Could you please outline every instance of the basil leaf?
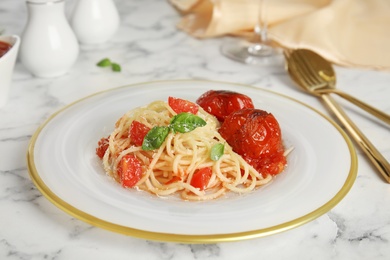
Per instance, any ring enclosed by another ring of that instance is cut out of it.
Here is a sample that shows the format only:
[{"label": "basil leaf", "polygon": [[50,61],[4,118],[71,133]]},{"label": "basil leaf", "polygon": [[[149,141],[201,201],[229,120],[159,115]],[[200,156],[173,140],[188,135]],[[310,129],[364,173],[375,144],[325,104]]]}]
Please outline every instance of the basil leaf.
[{"label": "basil leaf", "polygon": [[206,125],[206,121],[205,121],[201,118],[191,113],[184,112],[174,116],[171,120],[170,124],[170,128],[175,132],[186,133],[192,131],[198,127],[201,127]]},{"label": "basil leaf", "polygon": [[106,58],[104,59],[103,59],[97,63],[97,66],[102,67],[107,67],[112,65],[111,61],[109,60],[111,59]]},{"label": "basil leaf", "polygon": [[121,70],[121,66],[120,65],[116,63],[112,63],[112,70],[116,72],[120,72]]},{"label": "basil leaf", "polygon": [[224,153],[224,144],[220,143],[216,143],[218,144],[213,145],[211,149],[210,156],[211,160],[216,161],[217,161],[221,158]]},{"label": "basil leaf", "polygon": [[142,149],[146,151],[150,150],[154,150],[159,148],[162,145],[166,138],[169,133],[169,128],[165,126],[156,126],[149,130],[148,132],[144,138],[142,145]]}]

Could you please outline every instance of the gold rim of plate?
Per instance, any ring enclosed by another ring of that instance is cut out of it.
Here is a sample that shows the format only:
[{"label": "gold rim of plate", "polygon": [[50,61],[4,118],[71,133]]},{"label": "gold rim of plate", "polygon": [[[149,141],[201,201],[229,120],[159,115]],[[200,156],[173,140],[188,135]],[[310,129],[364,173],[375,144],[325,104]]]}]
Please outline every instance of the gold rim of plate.
[{"label": "gold rim of plate", "polygon": [[34,149],[36,141],[40,133],[51,120],[66,109],[93,96],[112,91],[121,88],[127,88],[156,83],[183,82],[189,82],[216,83],[241,86],[258,89],[258,87],[230,82],[199,80],[166,80],[162,81],[155,81],[132,84],[102,91],[95,93],[71,103],[60,109],[49,117],[35,132],[32,137],[28,146],[27,157],[28,170],[31,178],[38,189],[48,200],[56,206],[70,215],[75,217],[89,224],[114,232],[139,238],[167,242],[191,243],[195,244],[206,243],[233,242],[263,237],[275,234],[295,228],[311,221],[326,213],[339,203],[346,195],[352,187],[357,175],[357,156],[353,145],[350,139],[347,135],[333,120],[316,109],[300,101],[285,95],[268,90],[261,89],[259,90],[267,92],[280,96],[298,103],[314,111],[332,124],[339,132],[345,140],[349,150],[351,158],[351,163],[349,172],[343,186],[333,198],[323,205],[315,210],[305,215],[290,221],[263,229],[241,232],[225,234],[199,235],[177,234],[155,232],[142,230],[112,223],[98,218],[84,212],[74,207],[57,196],[42,180],[36,168],[34,158]]}]

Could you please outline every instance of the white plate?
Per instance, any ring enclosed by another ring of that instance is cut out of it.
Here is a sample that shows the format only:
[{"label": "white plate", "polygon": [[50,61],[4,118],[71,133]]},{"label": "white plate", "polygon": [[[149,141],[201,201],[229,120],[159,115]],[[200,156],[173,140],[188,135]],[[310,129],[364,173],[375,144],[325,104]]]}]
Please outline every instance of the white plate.
[{"label": "white plate", "polygon": [[[356,153],[351,142],[344,132],[332,121],[313,109],[297,101],[282,95],[253,87],[230,83],[188,80],[144,83],[114,89],[90,96],[67,106],[50,117],[36,132],[32,138],[28,152],[28,165],[31,177],[38,189],[54,204],[68,213],[88,223],[113,231],[142,238],[164,241],[195,243],[209,243],[240,240],[265,236],[293,228],[312,220],[327,212],[339,202],[349,191],[356,177],[357,165]],[[213,201],[201,202],[191,202],[168,198],[160,198],[145,192],[125,189],[105,175],[95,151],[98,140],[111,132],[117,119],[129,110],[156,100],[167,100],[169,95],[195,101],[202,93],[211,89],[231,90],[243,93],[251,97],[256,107],[273,113],[281,127],[285,145],[294,147],[293,151],[288,157],[288,167],[272,183],[249,194],[237,196],[227,196]]]}]

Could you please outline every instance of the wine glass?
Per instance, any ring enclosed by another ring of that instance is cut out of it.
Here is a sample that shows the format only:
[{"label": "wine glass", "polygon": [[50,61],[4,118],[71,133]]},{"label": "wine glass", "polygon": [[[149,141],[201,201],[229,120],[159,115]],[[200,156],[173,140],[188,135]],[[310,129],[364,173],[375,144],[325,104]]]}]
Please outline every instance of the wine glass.
[{"label": "wine glass", "polygon": [[226,42],[221,46],[221,50],[222,54],[232,59],[246,64],[257,65],[268,65],[272,66],[279,65],[283,64],[284,60],[282,52],[279,48],[272,46],[268,38],[268,31],[267,13],[266,9],[267,1],[265,0],[258,0],[258,16],[257,22],[254,28],[254,40],[253,42],[246,40],[234,41]]}]

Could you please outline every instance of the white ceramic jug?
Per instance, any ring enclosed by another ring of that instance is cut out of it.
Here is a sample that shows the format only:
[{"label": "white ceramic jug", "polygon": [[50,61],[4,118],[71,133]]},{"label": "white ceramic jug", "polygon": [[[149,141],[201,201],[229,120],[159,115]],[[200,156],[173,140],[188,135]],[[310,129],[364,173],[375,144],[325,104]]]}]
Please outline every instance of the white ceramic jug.
[{"label": "white ceramic jug", "polygon": [[71,21],[71,25],[79,41],[84,44],[100,44],[109,40],[116,32],[119,26],[120,18],[117,9],[113,0],[78,0],[72,15]]},{"label": "white ceramic jug", "polygon": [[79,53],[79,47],[77,39],[68,22],[65,16],[64,9],[64,0],[26,0],[29,15],[27,24],[23,33],[20,49],[20,60],[27,69],[36,76],[41,77],[54,77],[62,75],[66,73],[76,61]]}]

